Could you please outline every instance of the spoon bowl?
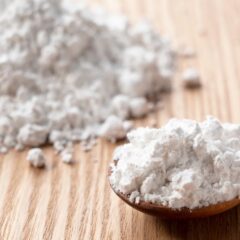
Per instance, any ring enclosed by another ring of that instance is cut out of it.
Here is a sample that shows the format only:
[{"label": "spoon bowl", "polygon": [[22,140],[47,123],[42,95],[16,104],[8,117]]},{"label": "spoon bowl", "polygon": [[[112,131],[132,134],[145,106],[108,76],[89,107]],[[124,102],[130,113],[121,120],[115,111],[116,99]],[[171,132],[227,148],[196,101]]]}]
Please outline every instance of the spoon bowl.
[{"label": "spoon bowl", "polygon": [[200,218],[207,217],[219,214],[239,205],[240,204],[240,200],[239,199],[235,199],[228,201],[211,205],[204,207],[192,209],[185,208],[177,209],[173,209],[159,204],[155,204],[148,202],[141,201],[141,202],[137,204],[130,201],[128,197],[125,195],[121,193],[114,191],[123,201],[135,209],[144,213],[164,218],[179,219],[185,219]]},{"label": "spoon bowl", "polygon": [[[191,209],[187,208],[175,209],[159,204],[148,202],[141,201],[137,204],[130,201],[128,196],[119,192],[115,191],[115,189],[110,185],[112,189],[118,197],[119,197],[126,203],[135,209],[144,213],[164,218],[173,219],[186,219],[201,218],[208,217],[222,213],[239,205],[240,205],[240,199],[236,198],[231,200],[203,207]],[[109,175],[111,174],[111,170],[109,170]]]}]

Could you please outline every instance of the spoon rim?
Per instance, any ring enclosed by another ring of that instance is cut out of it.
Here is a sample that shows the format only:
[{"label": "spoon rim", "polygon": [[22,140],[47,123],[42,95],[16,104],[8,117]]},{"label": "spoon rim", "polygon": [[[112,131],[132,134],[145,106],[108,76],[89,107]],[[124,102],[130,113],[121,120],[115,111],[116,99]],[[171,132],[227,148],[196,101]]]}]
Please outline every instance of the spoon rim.
[{"label": "spoon rim", "polygon": [[[181,218],[179,219],[188,218],[193,218],[206,217],[218,214],[226,211],[239,205],[240,205],[240,198],[238,197],[232,199],[227,201],[221,202],[219,202],[215,204],[211,204],[207,206],[192,208],[183,207],[181,208],[173,208],[163,205],[159,203],[154,203],[141,200],[140,201],[139,203],[131,202],[129,198],[126,194],[124,194],[119,191],[115,190],[111,183],[109,178],[109,183],[111,188],[116,195],[126,203],[137,210],[151,215],[155,215],[168,218]],[[110,177],[112,172],[112,168],[110,165],[108,172],[108,177]]]},{"label": "spoon rim", "polygon": [[172,208],[159,203],[153,203],[149,201],[145,201],[141,200],[140,201],[139,203],[135,203],[130,201],[128,196],[127,195],[117,191],[113,188],[111,184],[110,185],[115,194],[126,201],[132,205],[142,207],[146,207],[146,209],[149,207],[159,209],[164,209],[173,211],[178,212],[193,212],[205,210],[214,207],[222,206],[222,204],[231,204],[236,203],[237,205],[240,204],[240,199],[238,198],[234,198],[230,200],[222,202],[219,202],[215,204],[211,204],[207,206],[192,208],[185,207],[179,208]]}]

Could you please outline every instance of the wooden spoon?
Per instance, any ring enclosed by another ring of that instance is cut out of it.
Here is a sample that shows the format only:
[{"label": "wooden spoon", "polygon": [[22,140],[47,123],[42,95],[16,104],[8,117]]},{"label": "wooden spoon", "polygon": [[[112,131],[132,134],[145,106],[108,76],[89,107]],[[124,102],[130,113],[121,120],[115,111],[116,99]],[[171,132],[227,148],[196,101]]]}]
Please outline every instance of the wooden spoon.
[{"label": "wooden spoon", "polygon": [[[179,219],[183,219],[200,218],[212,216],[226,211],[239,205],[240,205],[240,199],[236,198],[229,201],[227,201],[219,203],[205,207],[191,209],[185,208],[178,209],[174,209],[158,204],[156,204],[148,202],[141,201],[137,204],[130,201],[128,196],[114,190],[114,188],[110,185],[112,189],[117,195],[119,197],[125,202],[129,205],[137,210],[142,212],[148,214],[161,217],[164,218]],[[109,175],[111,174],[111,170],[109,170]]]}]

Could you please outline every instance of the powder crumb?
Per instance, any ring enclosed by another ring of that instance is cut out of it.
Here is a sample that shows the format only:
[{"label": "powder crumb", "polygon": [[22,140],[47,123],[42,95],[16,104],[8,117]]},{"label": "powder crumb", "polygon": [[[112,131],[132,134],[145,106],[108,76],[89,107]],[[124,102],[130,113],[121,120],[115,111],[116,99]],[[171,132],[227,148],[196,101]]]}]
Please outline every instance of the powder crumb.
[{"label": "powder crumb", "polygon": [[139,192],[138,191],[134,191],[130,194],[129,198],[130,202],[135,202],[137,197],[139,196]]},{"label": "powder crumb", "polygon": [[119,147],[115,150],[113,158],[115,163],[111,166],[112,172],[109,178],[112,186],[115,190],[129,196],[130,201],[138,203],[144,201],[160,204],[176,209],[185,207],[192,209],[207,206],[236,198],[240,198],[240,124],[221,123],[218,119],[209,116],[205,121],[199,122],[192,120],[187,120],[171,119],[166,125],[159,129],[151,128],[139,128],[128,133],[129,143]]},{"label": "powder crumb", "polygon": [[61,152],[60,156],[62,161],[65,163],[69,164],[75,162],[73,161],[73,157],[72,153],[65,150]]},{"label": "powder crumb", "polygon": [[140,198],[138,195],[135,199],[135,203],[138,204],[139,204],[141,199]]},{"label": "powder crumb", "polygon": [[27,155],[27,159],[33,167],[40,168],[41,168],[45,167],[46,163],[46,159],[44,155],[42,150],[39,148],[33,148],[29,150]]},{"label": "powder crumb", "polygon": [[124,139],[126,135],[126,131],[124,127],[124,123],[121,119],[116,116],[112,115],[107,118],[105,122],[100,129],[99,134],[100,136],[105,138],[113,142],[117,139]]},{"label": "powder crumb", "polygon": [[64,148],[61,152],[60,155],[62,162],[69,164],[73,163],[74,162],[73,155],[73,145],[70,141]]},{"label": "powder crumb", "polygon": [[186,88],[197,88],[201,87],[201,84],[199,72],[196,69],[192,68],[188,68],[183,72],[182,77],[183,83]]},{"label": "powder crumb", "polygon": [[63,151],[65,147],[65,143],[62,141],[55,141],[53,146],[56,151],[56,153],[59,153]]},{"label": "powder crumb", "polygon": [[131,100],[130,105],[130,111],[132,116],[135,117],[142,117],[148,113],[150,109],[150,107],[146,99],[144,98],[135,98]]}]

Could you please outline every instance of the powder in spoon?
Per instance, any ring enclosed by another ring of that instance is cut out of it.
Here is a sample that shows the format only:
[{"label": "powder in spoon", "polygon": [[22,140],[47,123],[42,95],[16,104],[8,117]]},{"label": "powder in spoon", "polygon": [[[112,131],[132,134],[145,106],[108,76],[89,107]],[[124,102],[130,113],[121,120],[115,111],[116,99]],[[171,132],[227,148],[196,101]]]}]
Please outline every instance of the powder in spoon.
[{"label": "powder in spoon", "polygon": [[205,121],[201,122],[190,120],[184,120],[172,119],[163,127],[159,129],[149,128],[141,128],[131,131],[128,135],[129,143],[117,148],[114,154],[114,158],[116,165],[112,167],[112,173],[110,177],[110,181],[115,190],[127,195],[132,202],[146,201],[161,204],[176,209],[187,207],[191,209],[230,200],[236,197],[240,197],[240,125],[227,123],[223,123],[212,117],[208,117]]}]

